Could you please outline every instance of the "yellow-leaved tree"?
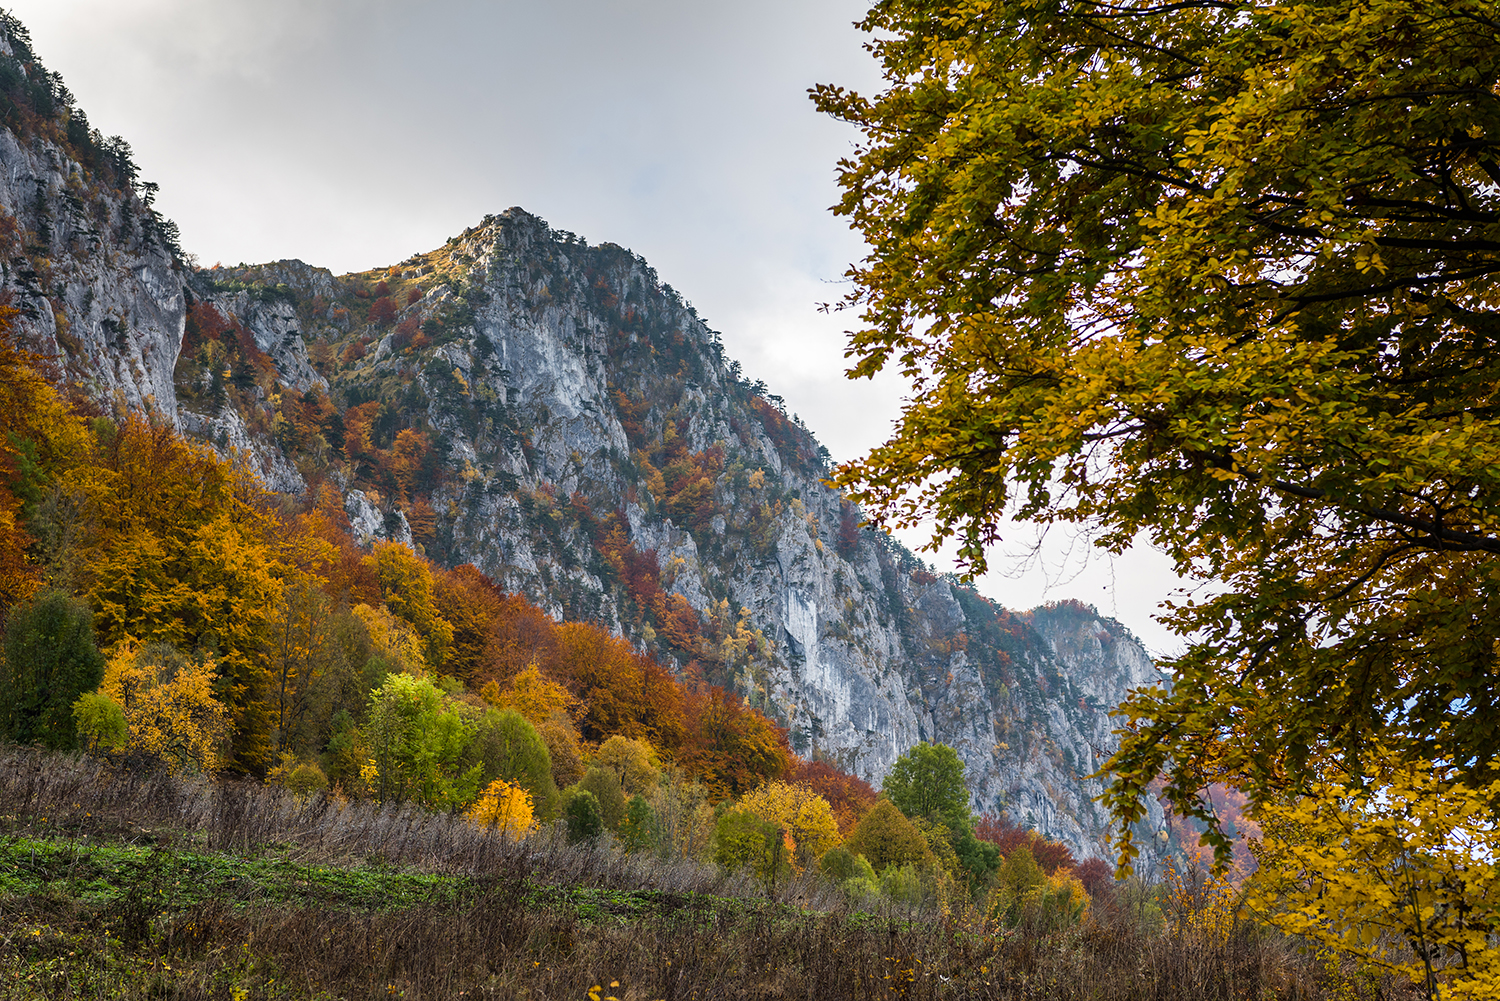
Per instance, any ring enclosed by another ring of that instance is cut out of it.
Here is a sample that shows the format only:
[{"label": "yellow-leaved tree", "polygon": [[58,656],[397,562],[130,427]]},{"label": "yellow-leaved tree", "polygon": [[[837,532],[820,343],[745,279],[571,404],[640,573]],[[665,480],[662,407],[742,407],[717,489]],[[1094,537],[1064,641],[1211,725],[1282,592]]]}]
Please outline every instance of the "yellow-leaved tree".
[{"label": "yellow-leaved tree", "polygon": [[189,658],[167,644],[154,643],[141,646],[129,641],[117,647],[106,668],[99,692],[120,706],[127,728],[126,751],[159,759],[178,769],[212,771],[225,765],[230,727],[230,709],[214,696],[213,687],[217,672],[213,660]]},{"label": "yellow-leaved tree", "polygon": [[825,798],[803,785],[779,781],[772,781],[745,795],[740,801],[739,808],[788,831],[796,845],[797,863],[804,868],[842,841],[829,803]]},{"label": "yellow-leaved tree", "polygon": [[1330,766],[1304,797],[1261,806],[1259,818],[1264,836],[1253,846],[1259,867],[1251,881],[1246,904],[1260,917],[1283,930],[1353,954],[1424,984],[1430,997],[1447,999],[1500,997],[1500,838],[1491,804],[1500,798],[1500,780],[1476,787],[1468,783],[1456,766],[1439,761],[1417,769],[1387,749],[1375,748],[1366,756],[1367,768],[1359,777]]},{"label": "yellow-leaved tree", "polygon": [[403,544],[392,542],[376,542],[372,555],[365,561],[378,579],[384,601],[390,612],[411,624],[423,638],[428,666],[435,669],[441,666],[454,639],[453,627],[440,613],[436,604],[434,579],[428,563]]},{"label": "yellow-leaved tree", "polygon": [[406,621],[394,615],[384,607],[378,608],[358,603],[351,611],[366,628],[370,638],[372,655],[382,658],[390,671],[408,674],[419,677],[426,675],[427,662],[425,645],[416,630]]},{"label": "yellow-leaved tree", "polygon": [[531,795],[525,790],[502,779],[495,779],[482,792],[479,798],[465,814],[471,820],[482,827],[495,830],[505,836],[518,839],[525,836],[531,829],[533,822],[533,803]]}]

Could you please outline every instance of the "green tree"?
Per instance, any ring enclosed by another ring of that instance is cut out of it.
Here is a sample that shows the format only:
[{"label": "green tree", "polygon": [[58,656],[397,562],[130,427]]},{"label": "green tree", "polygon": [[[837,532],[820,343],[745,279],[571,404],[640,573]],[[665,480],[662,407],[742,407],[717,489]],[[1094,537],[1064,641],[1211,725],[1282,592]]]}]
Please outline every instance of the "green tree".
[{"label": "green tree", "polygon": [[552,777],[552,765],[546,744],[533,726],[515,710],[491,710],[480,717],[468,754],[483,764],[481,784],[487,785],[497,778],[504,779],[529,793],[538,819],[549,820],[556,816],[559,794]]},{"label": "green tree", "polygon": [[72,708],[81,695],[98,687],[103,678],[105,661],[95,642],[91,612],[86,604],[62,592],[48,590],[11,609],[5,628],[5,657],[0,662],[0,734],[23,743],[35,742],[54,749],[73,749],[79,742]]},{"label": "green tree", "polygon": [[884,782],[882,790],[902,813],[911,818],[922,818],[932,823],[942,825],[955,832],[972,829],[972,816],[968,807],[969,795],[964,782],[964,765],[953,748],[947,745],[922,742],[912,747],[898,758]]},{"label": "green tree", "polygon": [[656,847],[656,836],[657,818],[655,812],[642,794],[638,793],[631,797],[626,806],[625,815],[619,827],[619,835],[622,846],[630,853],[650,850]]},{"label": "green tree", "polygon": [[898,367],[914,386],[892,439],[835,475],[877,524],[934,523],[935,544],[953,538],[975,572],[1008,516],[1091,526],[1099,544],[1118,552],[1142,537],[1172,556],[1180,573],[1215,584],[1209,595],[1171,606],[1165,620],[1191,642],[1166,665],[1175,679],[1131,698],[1108,797],[1127,864],[1151,784],[1162,773],[1173,810],[1204,820],[1222,860],[1230,847],[1198,791],[1215,778],[1234,782],[1260,804],[1309,787],[1328,761],[1359,777],[1362,752],[1377,741],[1415,768],[1446,759],[1473,790],[1500,774],[1500,607],[1500,298],[1500,23],[1491,0],[1320,0],[1292,5],[1204,0],[1140,7],[1019,0],[880,0],[864,21],[887,83],[873,98],[820,86],[817,106],[861,128],[865,140],[841,166],[842,212],[865,235],[871,254],[850,272],[862,325],[849,342],[855,377]]},{"label": "green tree", "polygon": [[368,721],[364,731],[378,773],[377,798],[398,802],[414,800],[431,809],[452,809],[471,802],[477,794],[484,765],[476,763],[464,768],[464,757],[476,728],[457,705],[452,705],[429,679],[394,673],[370,697]]},{"label": "green tree", "polygon": [[716,823],[714,838],[714,860],[723,868],[731,871],[746,867],[770,887],[790,876],[792,853],[785,829],[746,810],[731,810],[724,813]]},{"label": "green tree", "polygon": [[604,825],[598,800],[593,793],[573,785],[562,793],[562,815],[566,825],[568,842],[575,843],[595,839],[603,833]]}]

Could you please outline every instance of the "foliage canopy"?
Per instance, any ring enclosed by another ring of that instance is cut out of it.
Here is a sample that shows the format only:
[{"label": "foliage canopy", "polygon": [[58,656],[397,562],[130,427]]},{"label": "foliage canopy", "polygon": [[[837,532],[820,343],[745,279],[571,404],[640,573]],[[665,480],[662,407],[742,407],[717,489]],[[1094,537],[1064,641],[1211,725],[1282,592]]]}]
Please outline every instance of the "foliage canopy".
[{"label": "foliage canopy", "polygon": [[[849,342],[855,377],[898,367],[916,386],[892,439],[835,476],[887,524],[934,518],[937,543],[954,538],[976,572],[1007,516],[1091,525],[1100,544],[1120,552],[1141,534],[1173,557],[1181,573],[1216,582],[1214,594],[1172,607],[1166,620],[1192,644],[1169,664],[1175,682],[1133,696],[1109,796],[1127,863],[1148,783],[1163,772],[1174,810],[1214,823],[1197,792],[1216,778],[1233,782],[1260,802],[1311,789],[1326,761],[1361,782],[1363,753],[1376,742],[1410,766],[1448,759],[1467,789],[1489,789],[1500,747],[1500,614],[1500,361],[1496,274],[1500,272],[1500,21],[1490,0],[1321,0],[1293,5],[1202,0],[1152,6],[1047,0],[881,0],[863,22],[887,83],[875,98],[819,86],[817,106],[863,130],[863,144],[841,166],[842,212],[867,239],[871,254],[850,272],[864,323]],[[1226,858],[1228,845],[1215,825],[1209,836]]]}]

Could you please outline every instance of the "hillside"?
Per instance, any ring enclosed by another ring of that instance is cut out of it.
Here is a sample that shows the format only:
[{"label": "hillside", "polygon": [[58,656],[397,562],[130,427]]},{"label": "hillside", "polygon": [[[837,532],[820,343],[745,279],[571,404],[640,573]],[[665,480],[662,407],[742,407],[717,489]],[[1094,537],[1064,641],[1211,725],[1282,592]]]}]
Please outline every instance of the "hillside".
[{"label": "hillside", "polygon": [[641,258],[613,244],[593,245],[516,208],[487,218],[441,247],[376,271],[342,276],[296,261],[204,270],[190,266],[129,165],[129,146],[94,134],[57,79],[30,72],[34,58],[12,29],[0,45],[0,167],[0,286],[13,298],[23,339],[54,362],[59,379],[104,409],[152,410],[222,453],[248,456],[265,486],[295,498],[335,497],[356,538],[409,541],[443,566],[471,565],[560,618],[599,623],[682,673],[729,687],[788,728],[793,749],[879,781],[900,753],[923,739],[954,745],[964,761],[975,811],[1008,813],[1089,857],[1103,855],[1106,820],[1092,801],[1102,785],[1087,778],[1113,747],[1108,708],[1156,673],[1141,647],[1120,624],[1072,603],[1013,613],[936,574],[886,537],[859,529],[859,512],[822,483],[828,456],[767,386],[746,382],[714,333]]}]

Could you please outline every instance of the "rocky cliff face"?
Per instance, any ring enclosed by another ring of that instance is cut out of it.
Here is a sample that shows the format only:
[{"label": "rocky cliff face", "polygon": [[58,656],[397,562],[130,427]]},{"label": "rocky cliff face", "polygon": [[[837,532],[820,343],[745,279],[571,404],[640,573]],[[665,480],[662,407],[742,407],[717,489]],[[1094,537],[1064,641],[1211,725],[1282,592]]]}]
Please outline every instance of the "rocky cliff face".
[{"label": "rocky cliff face", "polygon": [[175,419],[173,371],[182,337],[185,306],[183,280],[169,250],[154,227],[155,217],[133,190],[112,188],[72,159],[61,146],[38,136],[27,143],[11,130],[0,130],[0,285],[19,313],[15,320],[28,344],[55,363],[64,379],[105,402],[117,399],[135,409],[153,409]]},{"label": "rocky cliff face", "polygon": [[1091,800],[1103,787],[1087,777],[1114,747],[1107,712],[1128,688],[1156,676],[1141,646],[1117,623],[1071,603],[1016,615],[935,574],[886,537],[860,529],[858,510],[822,484],[827,454],[764,386],[745,382],[713,333],[643,260],[614,245],[593,246],[517,209],[489,218],[439,249],[381,271],[339,277],[299,262],[196,272],[176,260],[159,222],[133,189],[104,185],[60,143],[13,127],[0,132],[0,207],[13,238],[1,276],[22,311],[22,332],[58,359],[68,379],[105,403],[156,410],[217,448],[251,455],[271,489],[291,493],[337,491],[356,535],[408,540],[442,563],[469,562],[558,615],[602,622],[685,671],[733,688],[785,724],[800,755],[826,757],[878,784],[902,751],[924,739],[952,744],[964,759],[976,811],[1006,811],[1088,856],[1102,854],[1106,819]]}]

